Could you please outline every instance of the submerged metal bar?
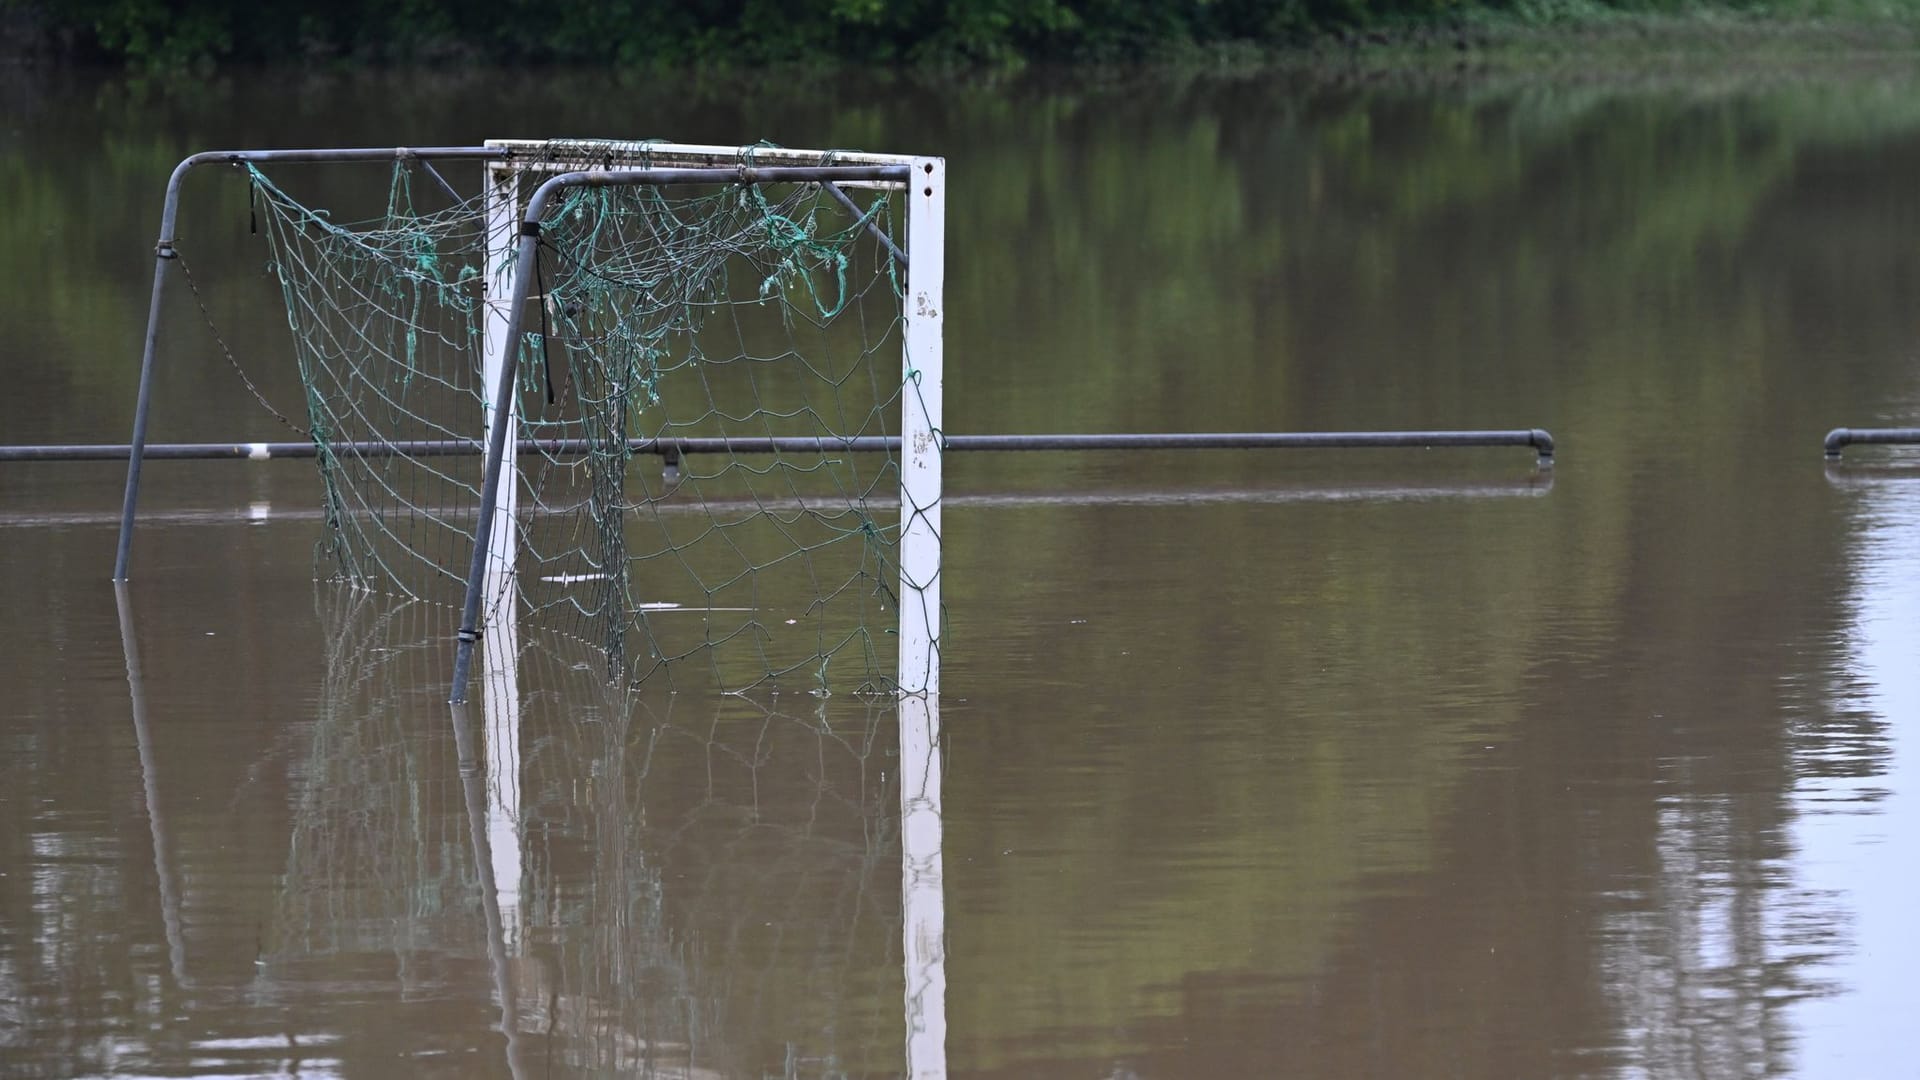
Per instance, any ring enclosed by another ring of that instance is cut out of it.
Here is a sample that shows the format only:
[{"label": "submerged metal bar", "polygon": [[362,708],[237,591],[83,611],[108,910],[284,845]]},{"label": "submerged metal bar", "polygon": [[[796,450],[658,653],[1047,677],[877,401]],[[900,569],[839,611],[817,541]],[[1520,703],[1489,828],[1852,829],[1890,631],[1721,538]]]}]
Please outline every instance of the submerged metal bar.
[{"label": "submerged metal bar", "polygon": [[1920,428],[1835,428],[1827,434],[1824,441],[1825,458],[1836,461],[1841,458],[1844,446],[1860,444],[1878,444],[1913,445],[1920,444]]},{"label": "submerged metal bar", "polygon": [[128,579],[132,533],[151,406],[155,360],[167,266],[175,258],[174,243],[181,185],[187,172],[198,165],[211,164],[344,162],[434,158],[459,159],[503,158],[510,155],[505,149],[480,146],[410,148],[405,147],[210,151],[193,154],[179,162],[171,173],[166,188],[155,255],[156,262],[143,348],[128,462],[128,470],[113,579],[120,582]]},{"label": "submerged metal bar", "polygon": [[[942,450],[991,452],[1456,447],[1530,446],[1544,464],[1550,464],[1555,450],[1551,434],[1541,429],[1477,431],[947,435]],[[755,454],[783,453],[892,452],[901,448],[898,436],[689,437],[629,438],[626,449],[635,454],[656,454],[669,458],[712,453]],[[320,452],[313,442],[146,444],[142,456],[160,460],[313,459]],[[329,452],[364,457],[416,456],[472,456],[487,449],[479,439],[439,440],[346,441],[327,444]],[[126,444],[0,445],[0,462],[127,460],[134,449]],[[517,452],[563,456],[582,455],[602,447],[600,443],[580,438],[517,440]]]},{"label": "submerged metal bar", "polygon": [[[1520,478],[1469,483],[1383,482],[1326,485],[1303,480],[1261,487],[1178,486],[1174,487],[975,490],[943,493],[942,504],[949,508],[1008,509],[1043,507],[1172,507],[1226,504],[1267,505],[1371,501],[1390,502],[1545,497],[1555,485],[1553,470],[1541,470]],[[182,507],[152,510],[142,515],[144,524],[180,527],[220,527],[238,523],[321,523],[330,520],[327,508],[305,502],[290,507],[258,500],[247,505]],[[775,501],[710,497],[697,501],[660,497],[641,500],[649,512],[662,515],[686,515],[769,509],[804,511],[811,505],[803,498]],[[117,510],[0,510],[0,530],[91,527],[116,523]],[[896,499],[878,495],[867,502],[874,507],[898,506]],[[474,518],[472,510],[446,512],[448,521]],[[1833,473],[1829,479],[1859,482],[1860,473]]]},{"label": "submerged metal bar", "polygon": [[[563,173],[545,180],[531,195],[522,219],[502,341],[506,355],[490,400],[502,416],[512,414],[525,309],[537,260],[541,223],[548,202],[557,192],[574,187],[592,187],[779,182],[827,183],[840,180],[906,182],[911,166],[817,167],[755,167],[742,164],[734,167],[642,169]],[[450,701],[464,702],[478,623],[493,517],[496,510],[509,424],[499,422],[490,428],[479,512],[455,659]]]}]

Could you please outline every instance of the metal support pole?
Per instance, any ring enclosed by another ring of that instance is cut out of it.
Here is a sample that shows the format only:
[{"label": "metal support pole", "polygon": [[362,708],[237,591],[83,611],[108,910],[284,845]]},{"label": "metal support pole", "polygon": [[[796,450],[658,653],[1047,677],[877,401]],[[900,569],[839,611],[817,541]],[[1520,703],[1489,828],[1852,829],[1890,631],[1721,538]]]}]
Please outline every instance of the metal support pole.
[{"label": "metal support pole", "polygon": [[914,161],[907,196],[908,247],[912,261],[907,275],[903,335],[900,485],[898,711],[901,770],[903,949],[907,1075],[915,1080],[942,1080],[947,1075],[945,1002],[946,992],[939,725],[943,479],[943,372],[945,168],[941,157]]},{"label": "metal support pole", "polygon": [[361,148],[215,151],[192,154],[179,162],[169,176],[155,252],[156,265],[143,351],[128,461],[128,476],[124,495],[113,581],[128,580],[132,534],[151,405],[155,361],[167,264],[175,258],[174,244],[180,189],[186,173],[198,165],[216,163],[238,166],[247,163],[308,163],[440,158],[497,158],[506,156],[506,151],[487,147],[451,147],[407,148]]},{"label": "metal support pole", "polygon": [[[506,452],[507,434],[514,425],[496,422],[487,429],[488,444],[479,511],[449,698],[455,705],[465,701],[474,645],[478,640],[480,612],[488,567],[488,557]],[[538,212],[542,211],[551,182],[536,191],[519,238],[513,283],[509,295],[498,380],[492,389],[491,408],[501,416],[515,415],[516,378],[524,316],[539,239]]]},{"label": "metal support pole", "polygon": [[[481,388],[499,387],[501,372],[510,353],[518,353],[518,339],[509,335],[512,307],[500,298],[503,289],[511,294],[511,269],[518,236],[519,172],[490,164],[485,170],[485,242],[482,278],[483,300]],[[487,545],[490,554],[482,601],[488,612],[488,621],[510,603],[518,590],[514,576],[519,538],[517,511],[519,486],[515,479],[514,454],[509,453],[504,471],[507,480],[499,490]],[[504,446],[519,449],[519,418],[516,398],[510,394],[483,402],[483,432],[489,443],[495,427],[504,426],[507,432]],[[494,674],[502,658],[490,653],[482,664],[487,676]],[[518,663],[517,649],[505,659],[509,667]],[[510,622],[515,614],[510,608],[506,613]]]},{"label": "metal support pole", "polygon": [[170,175],[165,195],[155,255],[155,266],[148,321],[145,333],[135,409],[113,580],[120,583],[128,580],[131,540],[150,411],[155,362],[167,267],[176,256],[173,246],[180,187],[185,174],[195,163],[195,157],[189,157],[178,164]]},{"label": "metal support pole", "polygon": [[899,482],[900,508],[897,689],[902,694],[938,694],[942,545],[943,427],[944,212],[945,208],[944,159],[926,158],[914,161],[907,196],[908,247],[912,261],[904,301]]}]

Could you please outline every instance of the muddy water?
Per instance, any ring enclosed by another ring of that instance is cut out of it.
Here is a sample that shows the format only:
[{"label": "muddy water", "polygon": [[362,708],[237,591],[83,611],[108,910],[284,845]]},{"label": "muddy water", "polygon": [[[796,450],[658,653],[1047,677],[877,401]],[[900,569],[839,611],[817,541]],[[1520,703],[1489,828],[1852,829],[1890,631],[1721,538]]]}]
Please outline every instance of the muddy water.
[{"label": "muddy water", "polygon": [[[120,442],[129,422],[159,192],[174,160],[203,147],[456,142],[498,135],[608,134],[938,152],[950,161],[947,422],[953,432],[1549,427],[1562,454],[1547,476],[1520,450],[964,458],[949,463],[941,971],[904,956],[899,747],[894,717],[843,699],[611,701],[565,663],[529,664],[513,708],[447,714],[444,626],[314,583],[318,483],[300,463],[152,465],[130,590],[107,585],[121,472],[102,464],[0,467],[0,1064],[9,1075],[897,1075],[907,1068],[905,990],[944,978],[944,1067],[958,1076],[1903,1076],[1917,789],[1912,759],[1920,475],[1902,451],[1860,450],[1829,470],[1818,449],[1828,427],[1920,424],[1913,312],[1920,89],[1907,75],[1852,72],[1611,80],[1036,77],[1007,84],[681,85],[573,77],[259,78],[159,89],[89,81],[6,82],[2,442]],[[269,401],[300,401],[242,186],[210,174],[189,185],[180,240],[213,322]],[[247,393],[183,290],[169,308],[156,439],[291,438]]]}]

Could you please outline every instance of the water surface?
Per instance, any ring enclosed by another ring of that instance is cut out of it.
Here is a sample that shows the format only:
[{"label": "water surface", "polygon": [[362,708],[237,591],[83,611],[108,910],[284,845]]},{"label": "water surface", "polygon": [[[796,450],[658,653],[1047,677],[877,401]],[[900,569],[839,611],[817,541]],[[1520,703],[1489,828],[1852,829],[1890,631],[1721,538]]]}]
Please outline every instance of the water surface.
[{"label": "water surface", "polygon": [[[1899,723],[1916,708],[1913,564],[1920,485],[1902,451],[1862,448],[1828,471],[1817,448],[1828,427],[1920,424],[1913,313],[1920,87],[1904,70],[1629,81],[1061,75],[962,86],[876,79],[701,86],[590,76],[248,77],[169,89],[10,76],[0,169],[5,443],[124,440],[162,183],[177,158],[206,147],[452,143],[494,136],[592,134],[942,153],[950,163],[947,425],[954,432],[1549,427],[1562,453],[1548,477],[1521,450],[953,458],[948,464],[943,809],[947,1068],[975,1077],[1902,1075],[1915,784]],[[892,1076],[905,1062],[901,830],[896,720],[848,698],[614,700],[565,664],[528,666],[516,766],[483,709],[456,724],[444,704],[445,626],[315,582],[318,482],[301,463],[151,465],[132,585],[121,603],[108,583],[121,471],[98,464],[1,469],[0,1062],[10,1075],[449,1075]],[[211,172],[189,183],[179,240],[214,327],[270,402],[298,411],[284,321],[240,183]],[[292,439],[237,380],[186,289],[168,307],[153,437],[166,441]]]}]

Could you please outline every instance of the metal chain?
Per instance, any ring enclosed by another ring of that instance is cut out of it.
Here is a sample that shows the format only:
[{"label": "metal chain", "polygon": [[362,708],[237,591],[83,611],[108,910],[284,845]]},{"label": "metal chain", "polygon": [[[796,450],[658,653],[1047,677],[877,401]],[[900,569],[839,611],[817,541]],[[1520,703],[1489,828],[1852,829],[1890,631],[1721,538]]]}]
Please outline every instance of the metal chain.
[{"label": "metal chain", "polygon": [[184,255],[180,254],[176,243],[173,249],[183,276],[211,335],[239,379],[260,405],[284,425],[303,437],[311,437],[311,432],[293,421],[270,402],[243,369],[231,349],[221,335],[211,315],[193,278]]}]

